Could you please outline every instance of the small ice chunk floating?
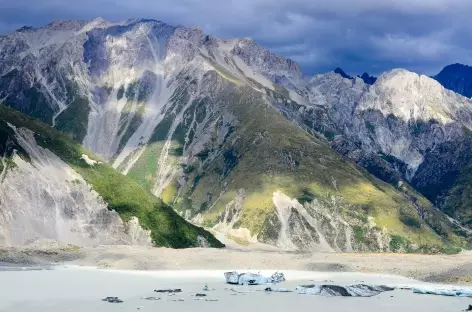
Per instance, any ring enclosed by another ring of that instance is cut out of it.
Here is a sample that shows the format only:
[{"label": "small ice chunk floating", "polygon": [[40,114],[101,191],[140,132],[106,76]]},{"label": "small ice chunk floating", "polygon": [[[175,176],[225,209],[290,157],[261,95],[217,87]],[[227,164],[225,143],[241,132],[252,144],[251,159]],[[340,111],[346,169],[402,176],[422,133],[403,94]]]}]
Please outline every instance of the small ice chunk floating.
[{"label": "small ice chunk floating", "polygon": [[450,289],[428,288],[413,288],[413,293],[421,294],[438,295],[446,296],[467,297],[472,297],[472,289],[468,289],[454,288]]},{"label": "small ice chunk floating", "polygon": [[305,285],[297,286],[296,291],[299,294],[311,295],[332,296],[359,297],[371,297],[379,294],[386,291],[392,291],[395,289],[390,287],[382,285],[372,285],[359,284],[355,285],[348,286],[332,285]]},{"label": "small ice chunk floating", "polygon": [[262,275],[257,273],[239,273],[234,271],[232,272],[228,272],[224,273],[226,283],[236,285],[259,285],[274,284],[279,283],[285,281],[284,273],[280,272],[275,272],[272,276],[268,277]]}]

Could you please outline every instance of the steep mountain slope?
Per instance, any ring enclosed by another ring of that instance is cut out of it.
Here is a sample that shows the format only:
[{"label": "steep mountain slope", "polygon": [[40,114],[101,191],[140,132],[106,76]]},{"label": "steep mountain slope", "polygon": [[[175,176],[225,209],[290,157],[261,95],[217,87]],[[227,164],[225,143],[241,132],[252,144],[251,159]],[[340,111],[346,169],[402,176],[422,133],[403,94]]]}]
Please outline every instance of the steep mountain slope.
[{"label": "steep mountain slope", "polygon": [[[307,85],[309,101],[304,110],[284,107],[279,108],[290,114],[291,118],[312,131],[324,134],[335,150],[356,162],[381,179],[393,185],[400,183],[409,182],[423,194],[453,216],[467,224],[471,224],[471,211],[467,198],[457,198],[460,194],[452,189],[468,188],[468,179],[460,178],[472,159],[470,132],[472,128],[472,101],[444,88],[433,79],[403,70],[397,69],[380,76],[373,86],[365,84],[360,78],[353,81],[332,73],[314,76]],[[463,182],[462,186],[457,185],[458,180]]]},{"label": "steep mountain slope", "polygon": [[134,182],[117,172],[106,164],[94,163],[93,156],[58,132],[35,120],[24,116],[0,104],[0,151],[1,155],[0,178],[0,245],[14,246],[27,244],[36,239],[47,238],[78,245],[89,246],[100,244],[126,244],[180,247],[203,246],[222,246],[219,242],[205,231],[189,224],[182,219],[170,208],[152,196]]},{"label": "steep mountain slope", "polygon": [[[377,102],[381,113],[389,111],[382,106],[385,92],[395,101],[402,95],[388,84],[388,77],[378,79],[370,96],[379,99],[359,105],[367,117],[353,118],[353,103],[369,89],[360,79],[345,79],[335,73],[306,78],[301,72],[297,64],[267,51],[250,39],[222,40],[206,35],[198,28],[173,27],[153,20],[135,20],[114,24],[101,20],[89,22],[70,21],[56,22],[39,29],[23,29],[0,39],[0,98],[5,103],[48,122],[100,156],[122,172],[174,207],[185,218],[225,233],[230,237],[245,242],[261,241],[289,249],[316,250],[397,250],[432,251],[465,244],[463,229],[434,208],[428,201],[405,184],[388,184],[377,179],[333,151],[322,135],[331,140],[338,151],[354,160],[350,152],[359,153],[351,147],[361,144],[361,151],[369,155],[382,148],[394,151],[410,175],[420,166],[415,147],[403,149],[402,144],[379,135],[375,138],[364,137],[361,126],[367,127],[362,118],[371,118],[373,122],[389,123],[375,116]],[[435,116],[433,106],[427,116]]]},{"label": "steep mountain slope", "polygon": [[472,67],[465,65],[456,63],[446,66],[440,73],[433,77],[436,80],[440,83],[446,88],[471,99],[472,95]]}]

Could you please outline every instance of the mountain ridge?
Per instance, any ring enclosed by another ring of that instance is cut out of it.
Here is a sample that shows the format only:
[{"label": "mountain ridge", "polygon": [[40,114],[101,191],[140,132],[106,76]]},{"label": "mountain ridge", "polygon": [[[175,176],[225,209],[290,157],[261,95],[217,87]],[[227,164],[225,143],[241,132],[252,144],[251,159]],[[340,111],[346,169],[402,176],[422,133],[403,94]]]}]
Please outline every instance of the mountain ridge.
[{"label": "mountain ridge", "polygon": [[[81,28],[74,33],[58,29],[41,29],[41,35],[34,33],[34,40],[27,36],[14,34],[0,40],[0,98],[19,110],[43,119],[81,143],[172,206],[185,218],[250,242],[258,241],[267,242],[283,248],[309,250],[426,250],[442,248],[450,242],[463,246],[462,232],[424,198],[407,186],[423,160],[421,141],[411,138],[418,121],[424,122],[433,139],[443,144],[429,118],[436,118],[443,123],[439,129],[452,138],[461,137],[463,131],[454,123],[445,123],[458,116],[468,122],[469,111],[461,112],[453,100],[465,105],[466,100],[444,92],[424,78],[405,72],[392,71],[381,76],[371,87],[360,78],[345,79],[334,72],[305,77],[296,63],[274,54],[249,39],[219,39],[205,34],[198,28],[175,27],[156,21],[109,24],[101,19],[85,24],[70,22],[64,29]],[[395,90],[414,91],[418,87],[436,91],[439,111],[418,95],[413,111],[406,110],[408,100]],[[397,177],[391,186],[373,178],[354,163],[383,179],[387,176]],[[394,123],[401,125],[402,133],[392,131]],[[366,194],[354,194],[357,186]]]}]

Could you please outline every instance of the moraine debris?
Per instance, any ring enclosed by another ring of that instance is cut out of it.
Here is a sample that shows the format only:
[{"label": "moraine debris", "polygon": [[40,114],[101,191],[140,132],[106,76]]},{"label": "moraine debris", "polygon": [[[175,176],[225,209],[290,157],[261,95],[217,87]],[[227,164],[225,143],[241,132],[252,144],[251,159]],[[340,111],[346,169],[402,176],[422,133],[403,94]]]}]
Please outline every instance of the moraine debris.
[{"label": "moraine debris", "polygon": [[121,303],[124,301],[122,300],[117,297],[107,297],[101,300],[104,301],[111,303]]},{"label": "moraine debris", "polygon": [[180,289],[155,289],[154,292],[161,293],[173,294],[182,292],[182,290]]}]

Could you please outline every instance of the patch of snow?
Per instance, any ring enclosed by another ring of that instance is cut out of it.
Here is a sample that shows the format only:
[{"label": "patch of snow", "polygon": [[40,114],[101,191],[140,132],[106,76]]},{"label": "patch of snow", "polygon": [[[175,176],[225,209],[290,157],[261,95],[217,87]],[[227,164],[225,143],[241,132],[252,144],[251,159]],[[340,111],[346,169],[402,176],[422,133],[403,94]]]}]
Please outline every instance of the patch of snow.
[{"label": "patch of snow", "polygon": [[101,162],[94,160],[90,159],[88,155],[82,154],[80,159],[84,160],[88,165],[93,167],[96,164],[100,164]]}]

